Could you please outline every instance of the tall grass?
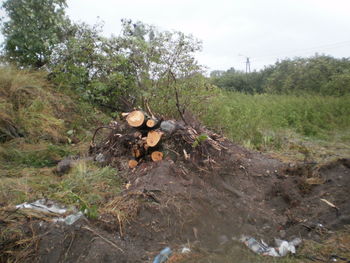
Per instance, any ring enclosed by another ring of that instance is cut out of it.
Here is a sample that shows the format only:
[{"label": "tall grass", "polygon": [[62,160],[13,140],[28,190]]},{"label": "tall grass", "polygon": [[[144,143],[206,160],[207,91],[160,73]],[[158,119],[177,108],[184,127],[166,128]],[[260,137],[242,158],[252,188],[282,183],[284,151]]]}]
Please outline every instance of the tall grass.
[{"label": "tall grass", "polygon": [[268,94],[254,95],[250,95],[234,92],[222,92],[212,99],[210,104],[202,105],[198,105],[196,109],[204,123],[211,128],[221,131],[234,141],[238,142],[258,148],[262,145],[267,144],[272,144],[277,148],[281,142],[279,136],[287,130],[294,132],[302,136],[306,137],[329,140],[335,131],[342,131],[350,129],[350,96],[336,97],[312,95],[299,96],[291,95],[274,95]]}]

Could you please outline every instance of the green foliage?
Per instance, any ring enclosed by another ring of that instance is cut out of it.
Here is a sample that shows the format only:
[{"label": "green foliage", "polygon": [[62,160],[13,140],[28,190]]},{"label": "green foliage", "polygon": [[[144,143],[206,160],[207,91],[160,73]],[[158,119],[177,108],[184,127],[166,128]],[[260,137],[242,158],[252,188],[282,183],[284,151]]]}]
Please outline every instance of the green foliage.
[{"label": "green foliage", "polygon": [[66,0],[6,0],[2,6],[8,16],[8,20],[5,21],[2,26],[2,32],[5,38],[5,54],[8,60],[20,66],[31,66],[39,68],[47,64],[53,48],[57,44],[64,38],[63,32],[63,28],[67,21],[64,14],[64,9],[66,6]]},{"label": "green foliage", "polygon": [[235,91],[247,93],[262,93],[263,91],[262,87],[264,83],[265,79],[265,72],[258,72],[254,71],[254,72],[248,74],[242,71],[238,71],[233,68],[229,69],[230,70],[220,72],[216,71],[211,73],[211,80],[212,84],[229,91]]},{"label": "green foliage", "polygon": [[83,161],[79,161],[79,163],[74,167],[70,173],[66,175],[60,183],[55,186],[57,188],[50,194],[52,198],[58,200],[67,204],[78,205],[81,210],[88,216],[92,218],[97,218],[97,208],[105,203],[105,197],[111,194],[115,195],[119,193],[121,188],[121,181],[116,175],[116,170],[110,167],[99,167],[90,162]]},{"label": "green foliage", "polygon": [[302,94],[309,93],[340,96],[345,94],[349,94],[350,88],[350,59],[345,58],[341,59],[337,59],[329,56],[323,56],[315,55],[314,57],[306,58],[302,58],[286,59],[281,61],[258,72],[253,72],[248,74],[230,69],[224,72],[214,71],[211,75],[211,79],[212,83],[223,89],[248,93],[262,93],[287,94]]},{"label": "green foliage", "polygon": [[208,139],[208,135],[204,134],[200,134],[200,135],[196,137],[195,141],[193,142],[192,147],[195,148],[200,145],[200,144]]},{"label": "green foliage", "polygon": [[179,111],[177,105],[178,101],[180,111],[187,110],[192,111],[198,115],[202,115],[202,111],[206,111],[207,107],[210,107],[212,101],[217,95],[217,88],[210,84],[205,77],[200,74],[194,74],[188,77],[180,79],[175,82],[171,82],[170,85],[166,80],[157,91],[156,96],[149,102],[153,110],[168,117],[180,119]]},{"label": "green foliage", "polygon": [[346,83],[346,78],[344,74],[348,76],[350,68],[350,59],[338,59],[327,56],[314,55],[316,56],[309,58],[298,58],[291,60],[287,59],[277,63],[270,69],[272,72],[267,79],[265,88],[266,92],[283,94],[298,93],[315,93],[327,95],[341,95],[346,94],[349,90],[348,86],[340,87],[339,84],[343,82],[341,79],[345,80],[345,85],[350,83]]},{"label": "green foliage", "polygon": [[33,168],[50,167],[56,165],[57,161],[61,159],[66,156],[73,154],[72,150],[69,150],[67,146],[49,145],[44,144],[32,146],[23,144],[23,143],[15,141],[15,142],[5,144],[0,146],[0,163],[4,163],[4,167],[10,167],[14,166],[21,167],[35,167]]},{"label": "green foliage", "polygon": [[67,143],[72,136],[66,132],[73,129],[75,132],[73,136],[82,139],[87,135],[86,128],[90,128],[93,123],[97,123],[106,119],[106,116],[86,103],[80,102],[76,94],[67,95],[63,93],[59,93],[50,87],[45,78],[46,74],[39,72],[31,72],[24,70],[16,70],[12,68],[4,67],[0,67],[0,142],[4,142],[15,139],[23,136],[28,143],[42,141],[54,143]]},{"label": "green foliage", "polygon": [[[89,140],[92,136],[91,132],[102,120],[111,120],[87,103],[83,103],[76,99],[76,95],[72,94],[68,96],[53,89],[47,82],[44,73],[27,71],[4,67],[0,67],[0,134],[4,140],[0,142],[0,203],[14,205],[26,201],[31,201],[41,198],[52,198],[67,204],[72,204],[80,208],[90,217],[96,217],[98,207],[102,206],[107,196],[119,193],[121,184],[114,169],[108,167],[102,168],[91,163],[81,162],[63,178],[53,174],[53,166],[68,155],[86,154]],[[16,137],[15,133],[5,138],[1,131],[11,131],[15,127],[20,127],[22,137]],[[75,145],[67,143],[69,138],[74,139],[74,136],[86,141]]]},{"label": "green foliage", "polygon": [[79,93],[82,98],[90,102],[116,110],[121,102],[121,97],[125,96],[133,92],[134,80],[134,73],[131,65],[124,55],[118,51],[119,48],[114,40],[105,38],[101,36],[101,26],[96,24],[93,28],[85,24],[76,24],[71,26],[67,30],[69,31],[67,39],[55,48],[51,58],[50,68],[52,72],[50,77],[57,84],[68,87]]},{"label": "green foliage", "polygon": [[183,78],[187,78],[201,70],[194,57],[194,53],[202,48],[199,41],[180,32],[158,31],[155,27],[139,22],[134,23],[130,20],[122,20],[122,34],[116,37],[106,38],[101,36],[101,26],[97,25],[93,27],[82,24],[72,25],[66,29],[67,40],[56,46],[51,57],[50,68],[52,72],[51,77],[57,84],[70,87],[77,91],[86,100],[113,110],[120,110],[142,104],[146,100],[154,100],[165,88],[168,93],[173,91],[173,84]]},{"label": "green foliage", "polygon": [[201,50],[201,42],[196,39],[191,35],[187,35],[178,31],[159,31],[156,27],[139,22],[134,23],[130,20],[122,20],[122,34],[118,40],[123,53],[128,54],[128,58],[135,67],[138,81],[141,88],[150,88],[142,86],[148,82],[152,82],[166,78],[175,78],[177,79],[187,77],[192,74],[198,72],[201,68],[197,63],[194,57],[194,53]]},{"label": "green foliage", "polygon": [[206,105],[198,105],[196,112],[201,112],[200,118],[211,128],[222,132],[233,140],[254,148],[258,148],[272,145],[272,147],[280,147],[283,139],[281,135],[284,131],[289,130],[306,137],[329,139],[335,130],[340,131],[349,129],[350,125],[350,96],[336,97],[311,95],[307,96],[283,95],[270,95],[266,94],[256,95],[247,95],[235,92],[220,92],[217,96],[212,98],[210,106]]}]

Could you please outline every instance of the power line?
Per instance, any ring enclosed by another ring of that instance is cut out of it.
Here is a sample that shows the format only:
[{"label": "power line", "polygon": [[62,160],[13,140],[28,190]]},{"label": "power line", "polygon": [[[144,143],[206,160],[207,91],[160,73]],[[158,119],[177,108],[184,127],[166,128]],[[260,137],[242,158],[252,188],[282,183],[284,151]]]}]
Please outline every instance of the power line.
[{"label": "power line", "polygon": [[[256,59],[260,60],[263,58],[268,58],[272,57],[281,56],[287,53],[287,54],[304,53],[314,50],[318,50],[322,48],[324,49],[328,49],[337,48],[341,46],[343,46],[350,45],[350,41],[342,41],[344,42],[340,42],[329,44],[312,47],[294,50],[288,51],[281,51],[269,54],[270,55],[264,55],[255,57],[255,59],[258,58]],[[255,61],[257,60],[253,60]]]}]

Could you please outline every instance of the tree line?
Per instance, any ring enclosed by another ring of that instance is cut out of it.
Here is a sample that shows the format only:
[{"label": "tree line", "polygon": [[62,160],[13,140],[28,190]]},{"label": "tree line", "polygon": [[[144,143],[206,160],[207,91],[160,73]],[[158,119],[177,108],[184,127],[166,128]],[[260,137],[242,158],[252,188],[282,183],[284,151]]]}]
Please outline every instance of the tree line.
[{"label": "tree line", "polygon": [[249,73],[236,70],[232,68],[226,71],[212,71],[210,77],[212,83],[226,90],[250,93],[299,94],[312,93],[326,95],[340,96],[350,93],[350,58],[342,58],[340,59],[329,56],[316,54],[312,57],[306,58],[297,57],[292,59],[285,59],[277,62],[273,65],[266,67],[262,70]]}]

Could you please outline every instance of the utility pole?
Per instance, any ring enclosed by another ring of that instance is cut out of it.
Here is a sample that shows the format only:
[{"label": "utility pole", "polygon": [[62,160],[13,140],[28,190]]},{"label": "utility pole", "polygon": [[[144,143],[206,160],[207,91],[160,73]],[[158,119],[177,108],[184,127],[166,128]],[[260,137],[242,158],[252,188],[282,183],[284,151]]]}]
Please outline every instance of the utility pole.
[{"label": "utility pole", "polygon": [[246,71],[245,69],[246,74],[251,73],[250,62],[250,58],[247,56],[242,54],[238,54],[238,56],[243,57],[247,58],[246,59],[246,63],[245,61],[246,67]]},{"label": "utility pole", "polygon": [[249,57],[246,57],[246,74],[251,72],[250,65],[250,61]]}]

